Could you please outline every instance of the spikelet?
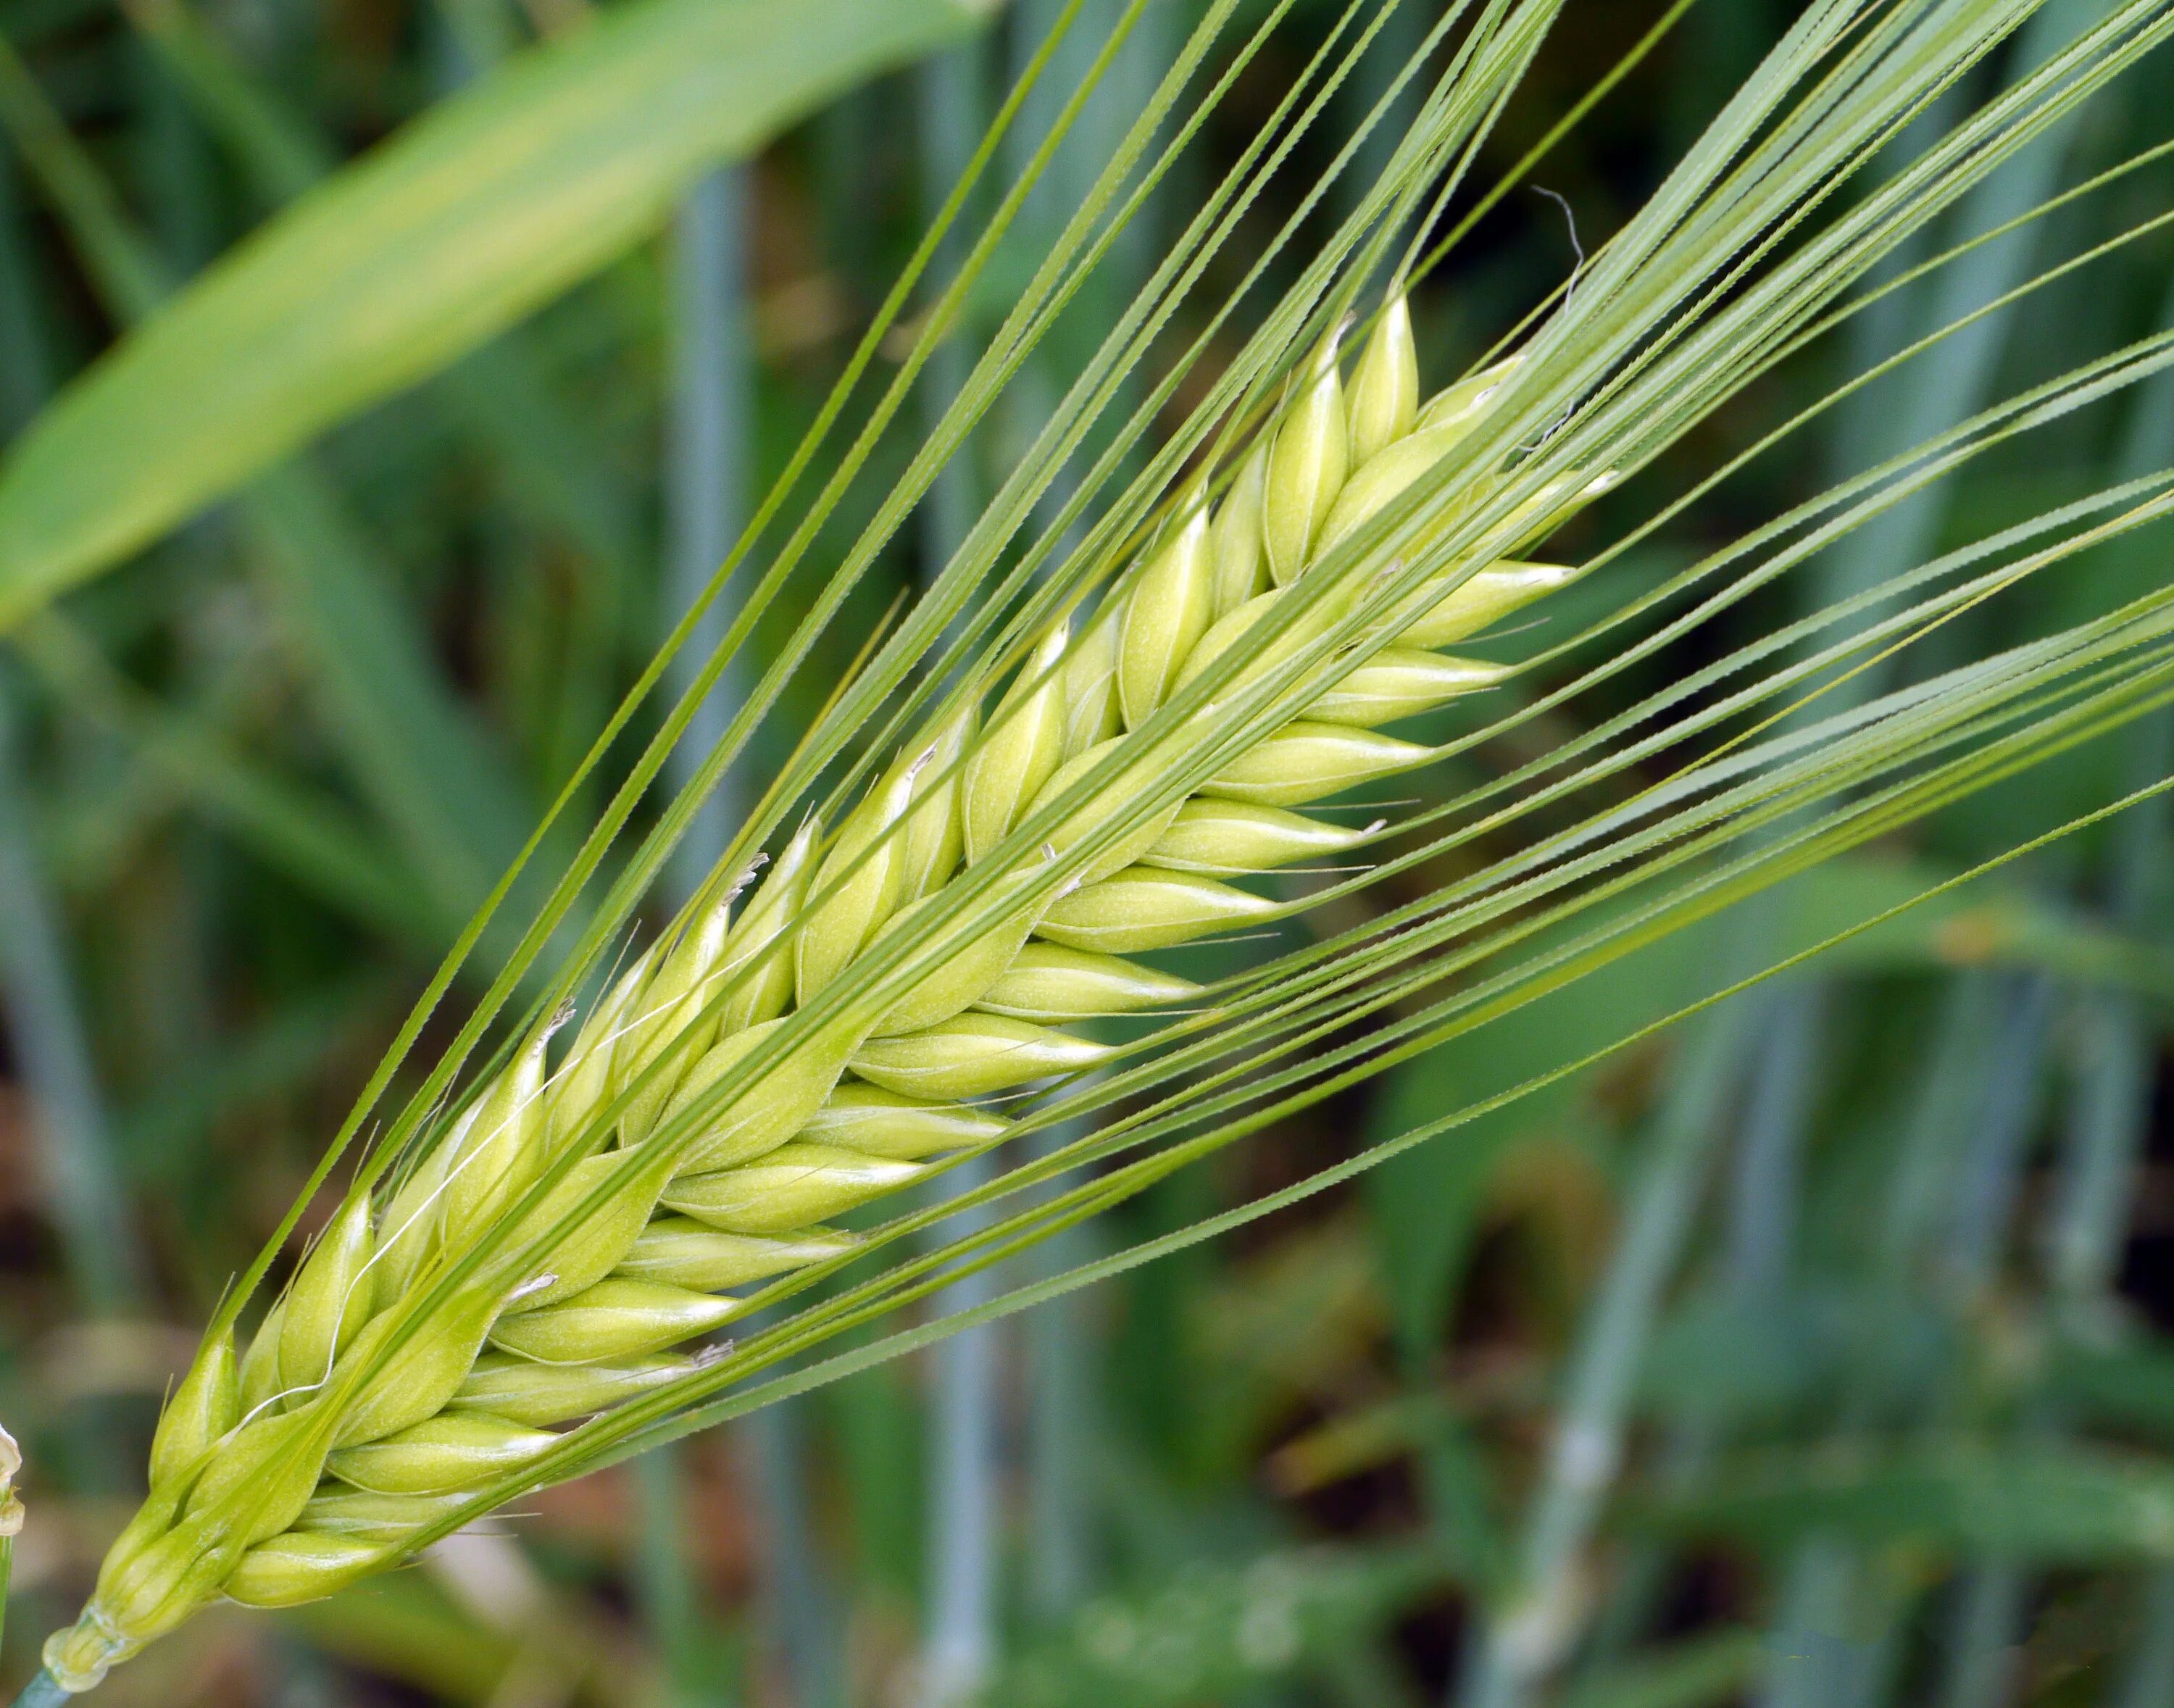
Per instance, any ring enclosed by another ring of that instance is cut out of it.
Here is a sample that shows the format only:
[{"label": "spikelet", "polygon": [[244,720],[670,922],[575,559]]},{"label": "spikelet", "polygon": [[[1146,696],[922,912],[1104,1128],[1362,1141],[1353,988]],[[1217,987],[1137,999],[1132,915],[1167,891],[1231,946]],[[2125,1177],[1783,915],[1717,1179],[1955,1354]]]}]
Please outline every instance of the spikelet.
[{"label": "spikelet", "polygon": [[[1290,718],[1184,797],[1148,805],[1165,760],[1137,732],[1219,656],[1241,649],[1234,688],[1306,645],[1356,597],[1339,594],[1266,648],[1247,638],[1313,563],[1432,469],[1483,415],[1501,366],[1420,404],[1409,317],[1398,301],[1382,316],[1345,386],[1333,336],[1320,346],[1217,507],[1192,487],[1141,566],[1098,611],[1042,636],[986,710],[971,705],[906,747],[828,840],[811,819],[769,864],[715,878],[680,926],[615,980],[549,1068],[552,1024],[538,1028],[388,1191],[345,1202],[239,1360],[230,1337],[208,1340],[160,1419],[146,1505],[111,1551],[92,1604],[46,1651],[54,1678],[77,1690],[216,1594],[262,1606],[303,1602],[391,1564],[464,1496],[548,1453],[560,1429],[698,1369],[684,1351],[738,1314],[738,1289],[853,1249],[830,1222],[922,1178],[945,1155],[1000,1142],[1008,1123],[978,1100],[1094,1067],[1108,1051],[1072,1028],[1090,1018],[1185,1003],[1197,987],[1128,957],[1252,924],[1281,910],[1233,879],[1343,852],[1364,836],[1293,810],[1430,757],[1378,727],[1493,684],[1501,670],[1436,652],[1568,581],[1575,570],[1522,561],[1446,570],[1381,616],[1371,654],[1326,658],[1292,691]],[[762,1063],[763,1046],[862,957],[893,941],[910,944],[915,976],[904,992],[858,1003]],[[992,858],[1015,828],[1037,813],[1056,824],[1036,858],[1013,848],[980,907],[928,928],[919,922],[958,873]],[[1110,826],[1122,825],[1060,889],[1041,881],[1042,864]],[[458,1285],[439,1284],[494,1230],[501,1251],[532,1254],[522,1273],[471,1263]],[[1113,777],[1052,819],[1045,811],[1106,765]],[[559,1178],[508,1230],[509,1208],[554,1165]]]}]

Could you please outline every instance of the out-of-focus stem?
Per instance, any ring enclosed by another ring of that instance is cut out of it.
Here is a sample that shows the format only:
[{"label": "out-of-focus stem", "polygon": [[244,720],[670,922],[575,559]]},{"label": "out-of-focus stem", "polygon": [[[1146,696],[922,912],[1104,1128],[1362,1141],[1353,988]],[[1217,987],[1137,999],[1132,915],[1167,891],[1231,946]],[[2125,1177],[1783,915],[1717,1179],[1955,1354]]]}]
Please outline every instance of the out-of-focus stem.
[{"label": "out-of-focus stem", "polygon": [[34,1163],[72,1280],[88,1310],[99,1316],[124,1313],[139,1306],[149,1292],[140,1246],[132,1235],[121,1176],[109,1144],[87,1042],[72,986],[61,931],[29,832],[29,816],[16,762],[14,705],[10,680],[0,673],[0,991],[20,1071],[37,1115]]},{"label": "out-of-focus stem", "polygon": [[1657,1117],[1615,1250],[1600,1280],[1571,1367],[1565,1402],[1549,1445],[1541,1486],[1531,1502],[1518,1564],[1481,1640],[1460,1694],[1466,1708],[1524,1708],[1558,1662],[1580,1616],[1580,1562],[1620,1467],[1631,1387],[1666,1289],[1679,1259],[1712,1155],[1723,1127],[1722,1110],[1740,1072],[1739,1055],[1749,1008],[1740,1000],[1722,1004],[1694,1024]]},{"label": "out-of-focus stem", "polygon": [[[673,241],[672,386],[667,450],[668,564],[663,619],[674,624],[700,595],[728,553],[743,521],[747,478],[747,437],[753,399],[745,304],[747,180],[744,168],[717,172],[698,182],[680,206]],[[697,887],[738,828],[738,792],[729,775],[707,797],[676,853],[673,889],[684,899]],[[681,783],[721,738],[734,709],[733,671],[728,669],[701,705],[673,760],[673,781]],[[715,600],[674,662],[675,685],[684,688],[724,635],[732,616],[728,595]]]},{"label": "out-of-focus stem", "polygon": [[[995,1329],[984,1326],[952,1336],[933,1353],[933,1410],[930,1435],[927,1595],[922,1641],[922,1702],[931,1708],[961,1702],[977,1691],[992,1665],[996,1648],[995,1558],[998,1518],[998,1348]],[[920,194],[924,218],[933,215],[966,166],[982,127],[983,66],[977,42],[929,59],[917,73],[916,89],[921,159]],[[935,576],[966,537],[977,505],[971,440],[940,472],[922,510],[921,554],[924,580]],[[921,407],[932,427],[955,399],[971,364],[969,337],[960,329],[934,351],[924,378]],[[935,1301],[939,1315],[970,1309],[992,1297],[996,1278],[985,1271],[956,1282]],[[989,1179],[993,1159],[984,1158],[952,1172],[956,1191],[967,1191]],[[962,234],[955,227],[935,258],[943,277],[962,258]],[[963,1215],[954,1225],[968,1232],[972,1220]]]},{"label": "out-of-focus stem", "polygon": [[[931,1708],[969,1700],[987,1677],[996,1651],[995,1565],[998,1443],[998,1342],[993,1327],[985,1326],[953,1336],[941,1343],[933,1354],[934,1414],[931,1445],[928,1605],[924,1640],[922,1701]],[[996,1277],[986,1269],[955,1283],[938,1296],[938,1309],[944,1316],[980,1305],[994,1295]],[[953,1171],[961,1192],[985,1183],[993,1175],[993,1159],[984,1156]],[[963,1234],[989,1213],[986,1208],[962,1213],[949,1224]]]},{"label": "out-of-focus stem", "polygon": [[[753,385],[746,319],[747,172],[733,168],[701,179],[681,203],[671,241],[670,374],[664,464],[667,499],[667,558],[661,620],[671,625],[695,602],[727,554],[744,516]],[[783,1657],[796,1700],[814,1708],[832,1701],[828,1612],[804,1520],[797,1413],[781,1405],[749,1420],[750,1486],[767,1542],[765,1597],[778,1609]],[[730,1700],[728,1681],[710,1675],[684,1524],[689,1480],[681,1451],[668,1447],[637,1461],[641,1605],[679,1708]],[[667,892],[682,904],[695,893],[736,830],[740,803],[736,776],[727,772],[701,804],[667,871]],[[683,787],[721,737],[733,711],[734,672],[728,669],[700,705],[667,770],[671,784]],[[724,635],[731,616],[727,597],[715,600],[672,666],[673,686],[683,692]]]}]

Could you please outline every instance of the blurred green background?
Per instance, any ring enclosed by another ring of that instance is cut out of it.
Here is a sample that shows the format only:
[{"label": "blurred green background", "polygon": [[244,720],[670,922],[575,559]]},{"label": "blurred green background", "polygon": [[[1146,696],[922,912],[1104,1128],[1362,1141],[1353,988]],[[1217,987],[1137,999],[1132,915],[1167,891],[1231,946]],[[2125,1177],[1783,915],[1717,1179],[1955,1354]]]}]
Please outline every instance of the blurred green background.
[{"label": "blurred green background", "polygon": [[[1564,1704],[1578,1708],[2161,1707],[2174,1701],[2174,1130],[2160,1104],[2174,955],[2169,824],[2137,811],[1248,1231],[541,1498],[420,1566],[286,1615],[214,1613],[105,1688],[127,1705]],[[407,381],[222,502],[45,605],[0,641],[0,1417],[23,1440],[31,1519],[18,1551],[1,1676],[24,1677],[130,1507],[159,1397],[228,1280],[278,1218],[451,938],[781,467],[1025,57],[1062,8],[1021,0],[967,30],[956,18],[836,75],[836,45],[788,6],[782,51],[806,72],[744,159],[697,123],[654,181],[669,191],[581,278],[538,284],[509,328]],[[0,430],[16,435],[132,323],[313,185],[437,107],[495,89],[541,51],[576,67],[600,24],[589,0],[0,0]],[[2174,248],[2162,235],[2034,293],[1754,465],[1574,597],[1597,613],[1823,486],[2166,317]],[[1041,1262],[1180,1225],[1585,1051],[1706,988],[1727,943],[1696,932],[1632,959],[1221,1157]],[[1338,14],[1303,0],[834,630],[803,707],[954,540],[1155,254],[1197,185],[1233,156]],[[1620,226],[1776,35],[1782,0],[1704,0],[1533,175],[1566,203],[1587,245]],[[1972,466],[1819,567],[1824,598],[2174,457],[2174,399],[2163,387],[2077,413]],[[2174,764],[2160,716],[1839,863],[1772,902],[1766,929],[1793,945],[1861,916]],[[1901,292],[1669,454],[1685,476],[1711,467],[1854,370],[2166,205],[2163,161]],[[1430,385],[1453,378],[1573,263],[1562,208],[1511,196],[1414,304]],[[1153,0],[924,387],[938,405],[1198,14],[1196,0]],[[2164,137],[2171,71],[2160,60],[1995,178],[1939,235],[1985,230]],[[1658,5],[1575,3],[1487,148],[1480,176],[1505,169],[1662,14]],[[1921,673],[2163,580],[2166,541],[2145,533],[1960,624]],[[1263,232],[1437,15],[1408,3],[1386,25]],[[1092,0],[998,163],[1009,177],[1121,8]],[[1944,111],[1982,98],[2104,8],[2057,3]],[[1514,741],[1418,776],[1422,794],[1521,762]],[[1787,613],[1757,601],[1704,646],[1739,644]],[[1549,715],[1555,739],[1641,689]],[[700,8],[622,0],[695,38]],[[383,302],[425,284],[392,268],[370,283]]]}]

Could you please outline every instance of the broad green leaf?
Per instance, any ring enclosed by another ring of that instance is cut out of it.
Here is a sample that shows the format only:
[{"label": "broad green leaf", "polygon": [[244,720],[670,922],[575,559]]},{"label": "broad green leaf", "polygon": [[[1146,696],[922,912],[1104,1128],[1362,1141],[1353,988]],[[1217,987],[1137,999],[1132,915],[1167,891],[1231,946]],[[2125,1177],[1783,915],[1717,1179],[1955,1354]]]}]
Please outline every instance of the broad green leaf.
[{"label": "broad green leaf", "polygon": [[439,107],[268,224],[115,348],[31,425],[0,474],[0,627],[114,561],[266,468],[330,424],[442,367],[601,266],[659,224],[680,189],[711,164],[741,154],[843,88],[971,29],[989,9],[977,0],[648,0],[533,51]]},{"label": "broad green leaf", "polygon": [[[452,918],[468,909],[518,847],[533,812],[482,732],[475,728],[432,662],[394,581],[335,492],[305,457],[266,473],[241,495],[237,508],[266,567],[292,640],[311,658],[335,731],[343,741],[359,781],[402,838],[424,887]],[[170,272],[146,235],[127,217],[111,182],[0,39],[0,118],[23,151],[111,313],[132,323],[152,313]]]}]

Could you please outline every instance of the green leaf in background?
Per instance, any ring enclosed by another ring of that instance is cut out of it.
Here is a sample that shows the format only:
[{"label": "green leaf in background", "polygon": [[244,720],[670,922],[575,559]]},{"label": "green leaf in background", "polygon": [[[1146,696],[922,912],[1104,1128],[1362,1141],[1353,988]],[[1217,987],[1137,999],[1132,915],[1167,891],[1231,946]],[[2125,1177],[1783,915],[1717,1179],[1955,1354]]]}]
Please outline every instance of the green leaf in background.
[{"label": "green leaf in background", "polygon": [[1284,1550],[1233,1565],[1191,1567],[1145,1595],[1103,1597],[1082,1608],[1065,1627],[1002,1671],[975,1700],[1015,1708],[1098,1708],[1117,1702],[1138,1708],[1223,1700],[1313,1667],[1409,1608],[1441,1581],[1441,1565],[1414,1549],[1316,1547]]},{"label": "green leaf in background", "polygon": [[1910,1543],[1945,1554],[1985,1554],[2049,1565],[2174,1559],[2174,1478],[2160,1462],[2077,1446],[2049,1445],[2002,1449],[1958,1443],[1877,1454],[1794,1456],[1715,1475],[1699,1492],[1645,1506],[1636,1518],[1673,1532],[1736,1538],[1766,1547],[1787,1547],[1814,1534],[1831,1534],[1864,1545]]},{"label": "green leaf in background", "polygon": [[985,0],[648,0],[533,51],[441,106],[262,228],[97,363],[24,433],[0,476],[0,628],[268,468],[327,426],[441,368],[593,271],[662,223],[678,193],[707,165],[739,155],[861,78],[905,62],[976,25],[990,9]]},{"label": "green leaf in background", "polygon": [[1637,1657],[1586,1684],[1574,1687],[1563,1697],[1563,1708],[1690,1708],[1741,1700],[1744,1692],[1759,1678],[1766,1646],[1758,1633],[1739,1628],[1727,1628],[1712,1634],[1683,1640]]},{"label": "green leaf in background", "polygon": [[[1568,1057],[1594,1050],[1717,988],[1725,922],[1713,919],[1656,942],[1406,1064],[1387,1080],[1374,1129],[1384,1137],[1499,1093]],[[1519,1143],[1539,1133],[1577,1131],[1579,1108],[1598,1069],[1565,1079],[1464,1124],[1455,1143],[1419,1147],[1371,1175],[1364,1188],[1382,1239],[1401,1341],[1414,1356],[1435,1343],[1455,1302],[1454,1281],[1479,1235],[1502,1162]],[[1939,895],[1853,937],[1825,956],[1825,965],[1858,975],[1912,975],[1960,966],[2031,969],[2101,983],[2164,1003],[2174,974],[2148,946],[2123,941],[2074,909],[2012,885],[1987,883]],[[1792,954],[1838,935],[1952,878],[1954,869],[1933,860],[1878,850],[1834,860],[1781,886],[1776,940]]]}]

